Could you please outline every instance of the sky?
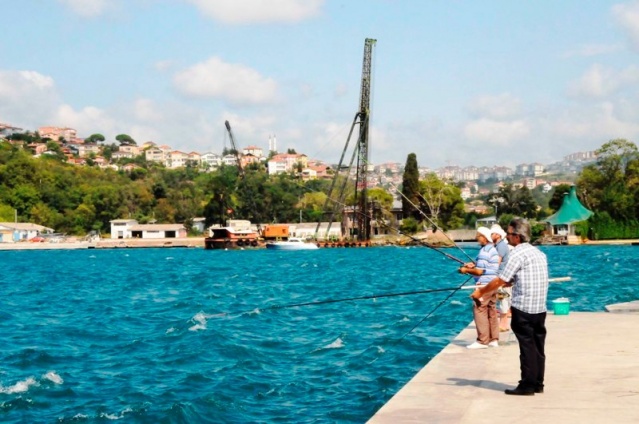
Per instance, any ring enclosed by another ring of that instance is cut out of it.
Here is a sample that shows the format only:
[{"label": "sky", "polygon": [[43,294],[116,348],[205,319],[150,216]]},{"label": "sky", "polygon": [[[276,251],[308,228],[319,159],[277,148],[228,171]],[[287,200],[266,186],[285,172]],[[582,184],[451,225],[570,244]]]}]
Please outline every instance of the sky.
[{"label": "sky", "polygon": [[370,163],[405,162],[410,153],[416,154],[419,167],[468,166],[514,166],[524,163],[552,163],[571,153],[598,149],[609,140],[623,138],[637,143],[639,131],[639,1],[538,0],[534,1],[488,0],[11,0],[3,2],[0,44],[0,122],[33,131],[42,126],[72,127],[82,137],[101,132],[110,144],[118,134],[130,134],[139,145],[149,140],[186,152],[220,152],[230,144],[224,121],[229,120],[239,149],[252,145],[268,151],[270,137],[275,136],[279,152],[294,149],[312,159],[338,162],[359,106],[365,38],[377,39],[372,55],[371,114],[369,147]]}]

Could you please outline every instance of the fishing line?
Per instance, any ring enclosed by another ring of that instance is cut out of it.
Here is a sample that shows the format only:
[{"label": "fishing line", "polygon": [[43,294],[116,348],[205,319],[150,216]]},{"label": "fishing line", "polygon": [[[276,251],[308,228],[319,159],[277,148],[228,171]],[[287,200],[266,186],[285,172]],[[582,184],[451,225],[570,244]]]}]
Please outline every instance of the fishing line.
[{"label": "fishing line", "polygon": [[[360,215],[374,220],[384,227],[390,229],[394,231],[399,235],[407,237],[419,244],[430,249],[434,250],[452,260],[464,265],[466,262],[435,247],[424,241],[410,235],[403,233],[398,229],[391,226],[387,224],[382,220],[380,221],[375,219],[375,217],[367,214],[357,209],[356,213],[360,214]],[[344,206],[349,206],[344,203],[327,196],[328,199],[337,204]],[[381,207],[389,213],[388,209]]]},{"label": "fishing line", "polygon": [[[467,279],[459,286],[452,289],[452,291],[427,314],[414,325],[400,338],[394,341],[387,349],[393,348],[401,342],[427,319],[435,313],[437,309],[441,307],[445,303],[456,293],[460,290],[464,288],[465,284],[472,279],[472,276]],[[380,355],[368,364],[371,364],[381,357]],[[382,353],[387,352],[386,348]]]},{"label": "fishing line", "polygon": [[385,293],[346,298],[330,299],[280,305],[274,305],[261,308],[255,308],[251,310],[246,310],[238,312],[225,312],[213,315],[215,316],[236,315],[240,315],[245,313],[284,309],[307,306],[313,306],[352,301],[394,297],[441,292],[452,291],[452,295],[461,288],[468,280],[467,280],[459,287],[438,288],[395,293]]},{"label": "fishing line", "polygon": [[[401,191],[397,187],[392,184],[389,185],[394,188],[396,192],[397,192],[405,199],[424,217],[450,241],[457,248],[468,258],[474,263],[474,259],[472,258],[447,235],[445,231],[444,231],[427,215],[416,205]],[[420,197],[426,201],[426,200],[421,193],[418,193]]]}]

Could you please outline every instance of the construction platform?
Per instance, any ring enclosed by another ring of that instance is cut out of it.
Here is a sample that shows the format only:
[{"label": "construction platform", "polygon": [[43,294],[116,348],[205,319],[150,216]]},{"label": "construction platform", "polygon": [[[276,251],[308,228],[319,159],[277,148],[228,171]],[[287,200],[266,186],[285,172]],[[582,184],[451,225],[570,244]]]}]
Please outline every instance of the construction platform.
[{"label": "construction platform", "polygon": [[598,312],[571,312],[566,315],[555,315],[550,310],[547,319],[545,393],[532,396],[508,396],[503,390],[515,387],[519,379],[519,350],[517,340],[512,332],[501,333],[500,347],[470,351],[465,347],[477,337],[473,322],[419,372],[367,422],[372,424],[431,423],[465,423],[472,424],[504,422],[531,423],[639,423],[639,302],[629,302],[620,307],[608,306],[607,310],[619,310],[620,313]]}]

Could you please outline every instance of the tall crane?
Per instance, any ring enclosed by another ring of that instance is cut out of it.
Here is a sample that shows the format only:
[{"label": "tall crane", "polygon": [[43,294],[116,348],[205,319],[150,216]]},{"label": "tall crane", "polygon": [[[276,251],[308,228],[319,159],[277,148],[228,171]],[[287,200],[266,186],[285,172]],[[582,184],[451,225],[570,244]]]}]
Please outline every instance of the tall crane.
[{"label": "tall crane", "polygon": [[[253,216],[250,218],[256,219],[259,215],[257,211],[257,206],[254,197],[251,192],[250,186],[251,185],[247,186],[246,181],[246,174],[241,161],[241,156],[235,142],[235,138],[232,131],[231,126],[228,120],[225,121],[225,126],[229,134],[230,142],[236,158],[239,174],[239,180],[237,185],[236,190],[244,190],[247,194],[248,202],[250,206],[250,212]],[[259,222],[256,224],[259,232],[261,232],[261,227]]]},{"label": "tall crane", "polygon": [[228,120],[226,120],[225,123],[226,128],[229,134],[229,136],[232,148],[235,155],[238,168],[240,176],[244,178],[244,170],[241,163],[241,157],[236,145],[235,140],[230,124]]},{"label": "tall crane", "polygon": [[372,63],[372,47],[377,41],[373,39],[366,39],[365,44],[360,95],[360,108],[358,112],[360,125],[359,131],[358,148],[358,166],[356,182],[356,187],[361,188],[359,192],[358,209],[356,212],[358,227],[358,234],[362,236],[361,240],[370,240],[370,228],[371,220],[368,211],[368,198],[367,193],[369,157],[369,135],[370,101]]},{"label": "tall crane", "polygon": [[[338,180],[340,170],[347,168],[350,174],[355,158],[357,158],[356,185],[356,206],[354,211],[357,233],[353,235],[360,241],[368,241],[370,237],[370,229],[371,221],[369,210],[367,191],[369,158],[369,132],[370,110],[370,100],[372,64],[372,50],[377,40],[368,38],[365,40],[361,84],[359,109],[355,116],[335,174],[330,186],[324,208],[324,212],[329,211],[328,226],[326,233],[328,235],[332,221],[338,207],[344,207],[345,190],[348,174],[336,191],[335,187]],[[356,125],[360,126],[357,144],[353,150],[349,165],[343,165],[345,155],[347,151]],[[315,234],[316,238],[321,224],[318,223]],[[332,208],[328,209],[332,202]]]}]

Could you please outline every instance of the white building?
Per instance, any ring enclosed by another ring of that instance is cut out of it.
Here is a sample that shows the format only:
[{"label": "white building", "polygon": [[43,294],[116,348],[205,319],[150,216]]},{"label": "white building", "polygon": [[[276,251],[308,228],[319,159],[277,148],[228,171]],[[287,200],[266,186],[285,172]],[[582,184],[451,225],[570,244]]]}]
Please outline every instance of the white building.
[{"label": "white building", "polygon": [[131,227],[138,224],[137,220],[131,219],[118,219],[110,221],[111,227],[111,239],[118,239],[131,238]]},{"label": "white building", "polygon": [[222,159],[220,155],[210,152],[202,154],[200,159],[201,163],[204,168],[214,170],[218,168],[222,163]]},{"label": "white building", "polygon": [[126,239],[133,238],[150,239],[173,238],[182,238],[187,236],[186,229],[183,224],[138,224],[137,220],[133,219],[117,219],[111,221],[111,239]]},{"label": "white building", "polygon": [[187,237],[186,229],[183,224],[137,224],[130,227],[131,234],[132,238],[149,239],[178,238],[182,238]]},{"label": "white building", "polygon": [[45,233],[53,233],[53,229],[36,224],[30,223],[0,222],[0,242],[12,242],[25,241],[33,238]]}]

